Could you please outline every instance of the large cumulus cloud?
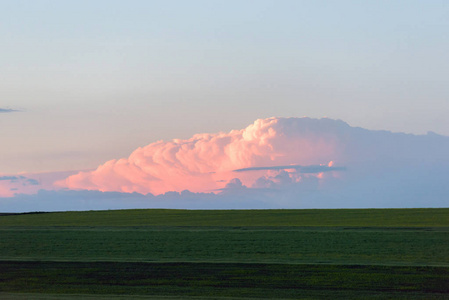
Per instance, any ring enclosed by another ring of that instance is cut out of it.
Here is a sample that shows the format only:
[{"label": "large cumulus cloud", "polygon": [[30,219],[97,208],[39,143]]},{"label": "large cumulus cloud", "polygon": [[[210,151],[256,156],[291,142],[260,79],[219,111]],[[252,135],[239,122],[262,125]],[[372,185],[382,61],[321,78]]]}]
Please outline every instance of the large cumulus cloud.
[{"label": "large cumulus cloud", "polygon": [[[198,134],[187,140],[160,141],[137,149],[127,158],[109,161],[94,170],[74,173],[24,174],[20,175],[0,174],[0,198],[0,211],[58,210],[124,208],[307,208],[426,207],[449,207],[449,137],[434,134],[418,135],[369,130],[350,126],[342,121],[327,119],[293,118],[270,118],[257,120],[246,128],[225,133],[207,134]],[[63,189],[58,191],[48,191],[56,188]],[[57,187],[52,183],[57,180]]]},{"label": "large cumulus cloud", "polygon": [[[320,165],[326,166],[330,161],[339,162],[343,157],[345,145],[338,133],[350,127],[344,122],[327,119],[291,118],[271,118],[257,120],[243,130],[234,130],[228,133],[198,134],[187,140],[176,139],[168,142],[159,141],[137,149],[127,158],[109,161],[90,172],[84,172],[71,176],[58,184],[71,189],[81,189],[107,191],[161,194],[170,191],[210,192],[223,190],[232,179],[237,178],[247,187],[259,186],[262,180],[276,184],[275,173],[284,172],[290,181],[299,182],[309,176],[322,176]],[[303,172],[310,164],[316,171]],[[250,172],[240,172],[249,168],[255,168]],[[288,165],[293,165],[291,169],[286,169]]]}]

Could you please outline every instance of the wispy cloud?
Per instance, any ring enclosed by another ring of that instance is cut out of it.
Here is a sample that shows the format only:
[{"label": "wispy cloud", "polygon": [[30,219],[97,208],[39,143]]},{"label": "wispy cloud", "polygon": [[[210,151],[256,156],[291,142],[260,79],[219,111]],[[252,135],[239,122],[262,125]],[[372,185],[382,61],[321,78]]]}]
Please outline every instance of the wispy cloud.
[{"label": "wispy cloud", "polygon": [[[0,174],[0,197],[12,197],[16,194],[20,193],[27,194],[35,194],[39,189],[55,190],[54,182],[64,179],[71,175],[78,173],[80,170],[77,171],[50,172],[38,173],[31,173],[9,174]],[[89,171],[88,169],[83,171]]]},{"label": "wispy cloud", "polygon": [[28,178],[24,176],[0,176],[0,181],[20,182],[21,182],[23,186],[32,185],[39,185],[39,181],[35,179],[31,178]]},{"label": "wispy cloud", "polygon": [[307,166],[295,165],[288,165],[286,166],[276,166],[258,167],[254,167],[244,168],[233,170],[235,172],[259,171],[262,170],[274,170],[278,171],[283,170],[293,169],[301,173],[307,174],[308,173],[320,173],[332,171],[342,171],[347,169],[344,167],[336,167],[324,165],[311,165]]},{"label": "wispy cloud", "polygon": [[0,113],[6,113],[19,112],[20,110],[5,108],[0,108]]},{"label": "wispy cloud", "polygon": [[18,179],[22,178],[22,176],[18,177],[19,176],[0,176],[0,181],[11,181],[20,180]]}]

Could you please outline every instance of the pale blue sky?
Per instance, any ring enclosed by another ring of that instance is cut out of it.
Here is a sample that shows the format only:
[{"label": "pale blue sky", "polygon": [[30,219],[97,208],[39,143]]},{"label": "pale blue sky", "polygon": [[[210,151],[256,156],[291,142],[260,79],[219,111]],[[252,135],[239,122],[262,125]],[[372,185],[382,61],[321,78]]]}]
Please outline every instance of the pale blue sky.
[{"label": "pale blue sky", "polygon": [[265,1],[261,0],[217,1],[128,1],[0,0],[0,109],[15,109],[23,111],[0,113],[0,173],[47,171],[93,168],[106,160],[126,156],[135,148],[160,139],[187,138],[197,132],[212,132],[243,128],[258,118],[274,116],[302,116],[339,118],[354,126],[422,134],[430,130],[449,136],[449,1]]}]

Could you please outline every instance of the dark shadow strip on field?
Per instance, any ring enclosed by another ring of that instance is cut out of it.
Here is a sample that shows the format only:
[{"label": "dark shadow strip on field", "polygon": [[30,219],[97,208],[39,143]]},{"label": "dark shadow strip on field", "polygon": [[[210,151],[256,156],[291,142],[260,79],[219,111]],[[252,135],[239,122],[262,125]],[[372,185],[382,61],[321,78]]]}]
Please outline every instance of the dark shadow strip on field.
[{"label": "dark shadow strip on field", "polygon": [[205,263],[129,263],[107,262],[38,262],[2,261],[0,265],[0,292],[12,293],[17,292],[59,294],[105,294],[187,296],[245,297],[262,298],[295,298],[307,296],[321,298],[347,298],[379,296],[415,298],[431,298],[449,293],[449,268],[445,267],[378,266],[344,265],[318,265]]}]

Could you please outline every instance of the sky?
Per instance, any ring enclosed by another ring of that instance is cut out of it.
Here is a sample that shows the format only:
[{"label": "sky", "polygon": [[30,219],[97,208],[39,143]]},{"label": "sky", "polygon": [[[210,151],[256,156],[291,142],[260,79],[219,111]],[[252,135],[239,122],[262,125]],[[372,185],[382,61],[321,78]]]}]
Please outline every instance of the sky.
[{"label": "sky", "polygon": [[[165,188],[145,189],[146,181],[125,183],[117,179],[117,185],[105,187],[101,182],[110,180],[113,173],[99,167],[112,160],[127,159],[141,147],[153,152],[173,144],[172,140],[187,141],[202,133],[218,134],[240,142],[239,133],[255,123],[268,124],[271,117],[278,117],[277,122],[297,122],[285,117],[342,120],[349,128],[363,127],[368,135],[379,130],[412,134],[420,141],[429,131],[438,134],[432,137],[446,147],[441,136],[449,136],[449,5],[446,1],[290,1],[286,0],[122,1],[0,0],[0,131],[0,193],[11,201],[15,192],[39,196],[38,189],[56,193],[58,188],[123,193],[132,192],[157,194],[172,189],[179,193],[184,189],[194,193],[222,193],[235,174],[220,177],[222,184],[213,185],[211,179],[204,179],[208,190],[188,185],[177,186],[152,169],[145,172],[164,182]],[[265,152],[267,159],[228,163],[230,169],[294,165],[299,167],[335,164],[350,171],[349,160],[332,152],[304,159],[278,149],[291,160],[270,159],[273,153]],[[208,162],[204,168],[213,173],[224,157],[201,157]],[[254,184],[247,172],[239,172],[240,185],[251,188]],[[325,171],[323,176],[338,177],[343,171]],[[308,177],[296,169],[297,180]],[[193,141],[177,143],[198,147]],[[431,148],[425,155],[436,155]],[[303,130],[292,125],[294,132]],[[426,170],[434,163],[426,162]],[[390,143],[388,136],[382,145]],[[286,171],[280,168],[276,176]],[[218,148],[232,143],[224,142]]]}]

